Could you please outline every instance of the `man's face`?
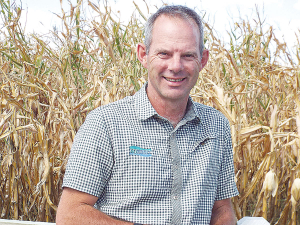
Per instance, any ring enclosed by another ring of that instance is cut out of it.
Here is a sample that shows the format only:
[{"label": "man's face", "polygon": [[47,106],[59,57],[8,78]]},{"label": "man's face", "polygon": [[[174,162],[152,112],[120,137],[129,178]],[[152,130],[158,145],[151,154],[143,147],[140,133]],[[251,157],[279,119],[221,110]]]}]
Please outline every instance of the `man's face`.
[{"label": "man's face", "polygon": [[187,100],[190,91],[193,87],[198,79],[199,73],[206,63],[207,62],[208,52],[204,52],[206,59],[201,61],[200,52],[200,32],[195,22],[186,20],[179,18],[172,18],[162,15],[155,21],[152,34],[152,40],[148,55],[146,55],[143,65],[148,69],[148,82],[147,93],[150,98],[165,101],[170,101]]}]

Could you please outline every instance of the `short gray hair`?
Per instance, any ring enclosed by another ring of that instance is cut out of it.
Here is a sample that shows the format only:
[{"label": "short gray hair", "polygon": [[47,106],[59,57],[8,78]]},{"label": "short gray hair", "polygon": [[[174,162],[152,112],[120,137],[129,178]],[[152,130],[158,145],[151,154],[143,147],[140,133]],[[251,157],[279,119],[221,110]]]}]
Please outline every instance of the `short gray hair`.
[{"label": "short gray hair", "polygon": [[147,21],[144,32],[145,32],[145,36],[144,43],[146,47],[146,54],[150,53],[149,52],[150,47],[152,39],[152,33],[154,24],[156,20],[159,16],[164,15],[177,18],[176,17],[188,20],[193,20],[197,25],[199,29],[200,35],[200,53],[201,59],[203,54],[204,46],[204,38],[202,21],[199,15],[193,10],[185,6],[177,5],[173,5],[171,6],[165,6],[160,8],[157,12],[150,16],[150,17]]}]

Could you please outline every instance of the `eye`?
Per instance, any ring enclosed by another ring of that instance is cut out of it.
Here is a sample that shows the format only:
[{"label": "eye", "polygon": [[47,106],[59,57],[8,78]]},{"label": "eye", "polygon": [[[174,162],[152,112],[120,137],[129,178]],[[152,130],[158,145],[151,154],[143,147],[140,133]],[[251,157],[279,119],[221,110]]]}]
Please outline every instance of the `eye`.
[{"label": "eye", "polygon": [[168,54],[165,52],[160,52],[159,55],[166,56]]},{"label": "eye", "polygon": [[168,57],[168,53],[166,52],[159,52],[158,55],[159,57],[164,58]]},{"label": "eye", "polygon": [[184,57],[187,58],[194,58],[194,54],[185,54]]}]

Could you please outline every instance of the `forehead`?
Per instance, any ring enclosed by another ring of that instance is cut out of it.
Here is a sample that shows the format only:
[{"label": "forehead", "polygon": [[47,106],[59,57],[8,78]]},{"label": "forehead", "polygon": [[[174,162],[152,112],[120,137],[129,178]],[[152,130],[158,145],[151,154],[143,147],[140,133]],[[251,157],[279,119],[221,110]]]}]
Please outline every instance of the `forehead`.
[{"label": "forehead", "polygon": [[162,14],[164,15],[160,15],[155,21],[153,25],[153,31],[154,29],[158,29],[162,26],[166,24],[165,23],[171,24],[175,24],[179,25],[180,24],[184,24],[190,27],[193,27],[193,29],[198,30],[199,34],[200,32],[199,28],[195,20],[191,18],[186,18],[182,16],[178,15],[179,16],[173,15],[166,15]]},{"label": "forehead", "polygon": [[196,47],[200,45],[200,32],[196,22],[192,19],[183,18],[179,17],[173,17],[164,15],[160,15],[156,20],[153,27],[152,34],[152,39],[150,49],[152,45],[163,45],[171,45],[175,46],[180,45],[188,45]]}]

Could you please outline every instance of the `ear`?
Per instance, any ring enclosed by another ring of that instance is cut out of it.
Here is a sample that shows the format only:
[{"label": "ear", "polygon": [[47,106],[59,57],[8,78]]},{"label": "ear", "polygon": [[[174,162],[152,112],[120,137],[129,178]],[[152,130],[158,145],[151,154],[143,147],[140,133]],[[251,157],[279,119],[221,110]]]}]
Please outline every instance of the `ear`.
[{"label": "ear", "polygon": [[146,46],[142,43],[138,43],[137,48],[137,55],[138,59],[145,68],[147,69],[147,61]]},{"label": "ear", "polygon": [[204,68],[208,61],[209,57],[209,50],[205,49],[204,49],[201,61],[201,67],[200,71]]}]

